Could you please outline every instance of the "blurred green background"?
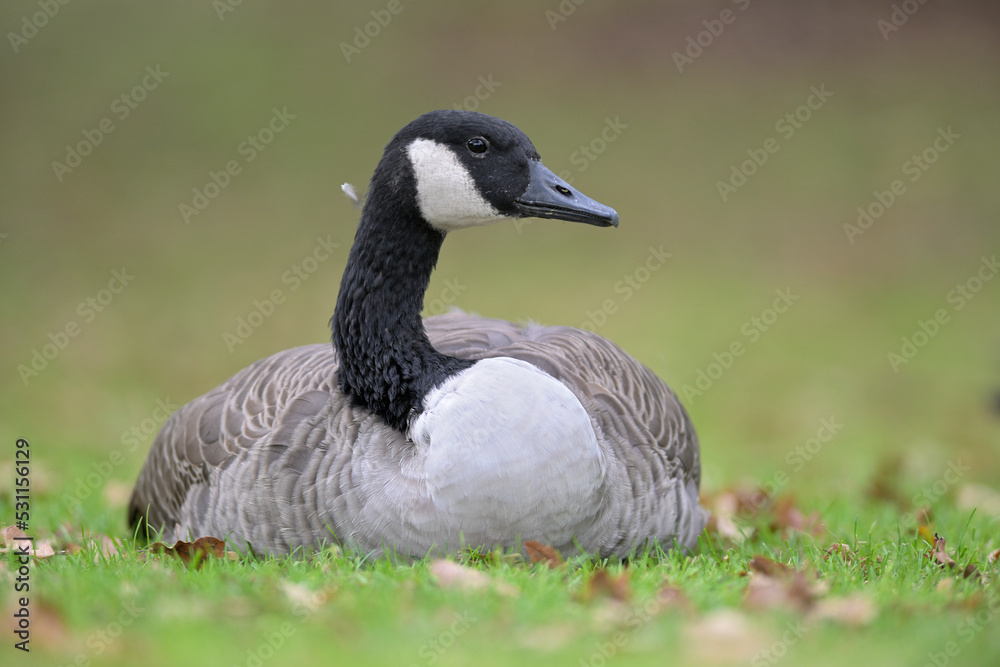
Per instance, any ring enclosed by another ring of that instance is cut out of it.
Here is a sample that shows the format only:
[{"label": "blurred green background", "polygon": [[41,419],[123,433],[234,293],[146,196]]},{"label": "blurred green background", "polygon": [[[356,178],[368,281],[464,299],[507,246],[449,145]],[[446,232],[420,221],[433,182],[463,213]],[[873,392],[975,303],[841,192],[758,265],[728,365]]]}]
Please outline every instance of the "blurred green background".
[{"label": "blurred green background", "polygon": [[[1000,280],[985,280],[960,310],[951,290],[975,277],[1000,247],[997,155],[1000,137],[1000,13],[993,2],[910,3],[889,32],[894,10],[890,2],[525,2],[215,3],[204,1],[161,3],[73,2],[43,19],[39,2],[6,2],[0,10],[3,107],[0,174],[1,441],[6,462],[16,437],[30,438],[37,489],[35,522],[79,521],[117,536],[125,534],[122,487],[133,482],[164,411],[208,390],[251,362],[286,347],[329,340],[328,322],[358,215],[338,186],[351,181],[362,192],[387,140],[406,123],[427,110],[465,106],[510,120],[531,136],[548,166],[621,214],[618,231],[547,221],[471,230],[449,237],[426,299],[430,312],[452,304],[486,316],[580,326],[588,321],[660,374],[685,400],[702,440],[705,490],[788,473],[788,488],[812,506],[859,497],[883,459],[898,455],[913,493],[941,477],[951,460],[972,467],[963,481],[1000,485],[998,389],[1000,385]],[[947,320],[910,361],[894,370],[887,358],[942,308]],[[276,289],[284,299],[245,341],[229,346],[224,338]],[[898,178],[906,189],[862,235],[844,232]],[[189,223],[181,211],[232,160],[240,170]],[[792,457],[831,418],[843,428],[799,465]],[[736,168],[755,172],[724,199],[718,188]],[[771,321],[775,290],[789,290],[798,300]],[[35,375],[25,373],[36,353],[65,342]],[[654,247],[672,256],[651,274],[641,270]],[[264,132],[276,110],[295,116],[273,137]],[[744,347],[727,369],[711,366],[736,342]],[[133,276],[119,293],[105,292],[116,270]],[[771,151],[761,166],[743,165],[770,140]],[[88,496],[79,510],[59,501],[62,493]],[[959,136],[939,152],[933,141],[949,128]],[[67,172],[52,163],[72,164],[68,148],[89,153]],[[914,173],[912,157],[927,152],[935,161]],[[719,376],[697,396],[699,373]],[[101,487],[85,494],[87,474],[97,472]],[[243,143],[257,135],[271,142],[258,151]],[[813,87],[833,95],[807,107]],[[315,256],[318,237],[338,248]],[[626,275],[641,288],[623,290]]]}]

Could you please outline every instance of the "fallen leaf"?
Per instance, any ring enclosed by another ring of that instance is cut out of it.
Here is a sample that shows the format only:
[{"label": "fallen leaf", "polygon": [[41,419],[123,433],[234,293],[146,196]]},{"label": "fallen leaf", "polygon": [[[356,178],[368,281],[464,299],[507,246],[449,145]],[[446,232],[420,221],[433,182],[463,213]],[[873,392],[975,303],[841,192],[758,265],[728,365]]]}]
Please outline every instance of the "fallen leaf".
[{"label": "fallen leaf", "polygon": [[586,583],[582,597],[583,601],[589,602],[599,597],[607,597],[619,601],[627,601],[630,596],[630,578],[629,571],[625,570],[617,575],[611,575],[604,567],[594,571]]},{"label": "fallen leaf", "polygon": [[283,581],[281,583],[281,589],[297,614],[307,611],[311,613],[316,611],[331,596],[327,590],[315,591],[302,584]]},{"label": "fallen leaf", "polygon": [[671,585],[664,585],[657,593],[655,599],[661,609],[668,609],[691,610],[692,604],[686,595],[681,589]]},{"label": "fallen leaf", "polygon": [[769,496],[765,491],[757,487],[741,486],[736,486],[714,493],[702,494],[701,502],[712,514],[732,520],[736,518],[746,521],[756,516],[762,508],[768,504]]},{"label": "fallen leaf", "polygon": [[685,646],[690,662],[713,664],[726,664],[740,662],[749,662],[754,655],[765,647],[765,639],[760,631],[751,625],[745,614],[731,609],[722,609],[697,618],[684,627]]},{"label": "fallen leaf", "polygon": [[935,533],[933,545],[933,549],[927,556],[944,567],[955,567],[955,561],[947,552],[945,539]]},{"label": "fallen leaf", "polygon": [[987,559],[988,563],[992,564],[997,563],[1000,558],[1000,549],[996,549],[988,555]]},{"label": "fallen leaf", "polygon": [[481,571],[447,559],[437,559],[431,563],[430,568],[431,573],[442,588],[457,588],[465,590],[480,590],[488,587],[490,583],[490,577]]},{"label": "fallen leaf", "polygon": [[754,555],[748,564],[748,571],[755,572],[771,577],[778,577],[787,579],[793,576],[796,570],[790,566],[780,563],[761,555]]},{"label": "fallen leaf", "polygon": [[935,534],[931,532],[930,526],[926,525],[921,525],[918,529],[917,533],[919,538],[923,539],[927,544],[933,546],[935,538]]},{"label": "fallen leaf", "polygon": [[723,515],[712,512],[709,516],[705,530],[710,533],[714,533],[733,542],[740,542],[747,539],[746,531],[741,530],[732,519],[730,515]]},{"label": "fallen leaf", "polygon": [[15,540],[22,540],[28,537],[25,532],[15,526],[11,525],[9,526],[3,526],[0,532],[0,547],[4,547],[5,552],[10,546],[14,546]]},{"label": "fallen leaf", "polygon": [[834,543],[824,551],[824,560],[828,560],[830,556],[835,554],[840,556],[844,561],[849,563],[855,561],[855,556],[849,545],[841,543]]},{"label": "fallen leaf", "polygon": [[551,545],[543,544],[534,540],[529,540],[524,542],[524,548],[528,556],[532,563],[545,563],[551,570],[565,563],[560,555]]},{"label": "fallen leaf", "polygon": [[748,567],[749,582],[744,599],[745,604],[750,608],[759,610],[778,608],[790,608],[800,611],[808,610],[820,595],[826,592],[827,585],[817,582],[814,575],[774,561],[758,554],[752,558]]},{"label": "fallen leaf", "polygon": [[56,551],[48,541],[40,541],[34,547],[32,554],[36,559],[42,559],[51,557],[55,555]]},{"label": "fallen leaf", "polygon": [[817,620],[827,620],[851,627],[860,627],[870,624],[877,615],[877,608],[869,596],[862,594],[854,594],[842,597],[832,597],[817,601],[810,613],[810,618]]},{"label": "fallen leaf", "polygon": [[54,556],[56,552],[49,540],[36,540],[27,536],[25,532],[15,526],[5,526],[0,531],[0,554],[12,551],[32,556],[39,560]]},{"label": "fallen leaf", "polygon": [[108,558],[115,556],[119,553],[118,544],[110,537],[103,534],[90,536],[96,548],[95,561],[101,557]]},{"label": "fallen leaf", "polygon": [[795,505],[794,496],[786,495],[775,501],[772,511],[773,516],[770,522],[770,529],[775,532],[784,532],[791,529],[817,536],[825,532],[825,527],[821,522],[819,513],[815,511],[805,516]]},{"label": "fallen leaf", "polygon": [[200,569],[208,557],[229,558],[223,540],[209,536],[203,536],[192,542],[187,542],[179,540],[172,546],[168,546],[161,542],[156,542],[148,546],[146,552],[157,554],[162,553],[177,557],[187,565],[195,563],[196,569]]}]

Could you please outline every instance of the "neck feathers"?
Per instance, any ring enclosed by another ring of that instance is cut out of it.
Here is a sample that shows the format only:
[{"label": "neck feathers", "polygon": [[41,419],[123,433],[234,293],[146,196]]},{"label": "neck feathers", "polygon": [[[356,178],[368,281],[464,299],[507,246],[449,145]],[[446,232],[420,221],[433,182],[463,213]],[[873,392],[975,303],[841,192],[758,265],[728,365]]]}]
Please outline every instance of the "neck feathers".
[{"label": "neck feathers", "polygon": [[426,334],[421,316],[423,299],[444,238],[443,233],[434,229],[421,218],[414,203],[403,205],[385,193],[408,191],[398,183],[389,188],[379,187],[376,173],[342,280],[332,324],[334,345],[340,359],[339,386],[355,403],[377,413],[392,427],[405,432],[412,416],[421,411],[424,396],[448,377],[471,366],[473,362],[450,357],[434,350]]}]

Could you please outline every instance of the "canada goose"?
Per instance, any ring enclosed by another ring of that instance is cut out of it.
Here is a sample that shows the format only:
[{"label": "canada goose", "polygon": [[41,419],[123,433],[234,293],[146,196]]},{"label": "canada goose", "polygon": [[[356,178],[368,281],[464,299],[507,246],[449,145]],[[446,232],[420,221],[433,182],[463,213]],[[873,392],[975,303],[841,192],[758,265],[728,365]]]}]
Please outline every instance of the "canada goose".
[{"label": "canada goose", "polygon": [[693,547],[708,515],[699,505],[700,459],[697,437],[679,400],[658,377],[611,342],[591,332],[567,327],[520,326],[457,312],[421,320],[423,298],[443,240],[452,230],[530,216],[618,227],[618,213],[578,192],[544,166],[530,140],[510,123],[476,112],[434,111],[417,118],[392,138],[374,172],[332,319],[333,345],[310,345],[281,352],[256,363],[174,413],[157,436],[130,500],[130,525],[164,531],[163,540],[217,536],[246,552],[281,554],[334,542],[372,556],[393,555],[418,558],[468,547],[521,548],[522,540],[537,540],[563,550],[623,556],[657,540],[665,549]]}]

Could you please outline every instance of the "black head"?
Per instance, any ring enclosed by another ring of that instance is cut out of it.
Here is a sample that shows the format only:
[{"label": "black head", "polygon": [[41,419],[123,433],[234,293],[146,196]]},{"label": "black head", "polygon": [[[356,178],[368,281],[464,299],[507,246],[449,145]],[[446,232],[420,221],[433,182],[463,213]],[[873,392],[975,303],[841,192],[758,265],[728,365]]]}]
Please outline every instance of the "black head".
[{"label": "black head", "polygon": [[521,217],[553,218],[605,226],[618,226],[618,216],[614,210],[581,194],[543,165],[536,149],[526,135],[511,123],[478,112],[443,110],[424,114],[403,128],[387,146],[380,169],[407,164],[412,175],[415,202],[422,216],[430,225],[443,232]]}]

